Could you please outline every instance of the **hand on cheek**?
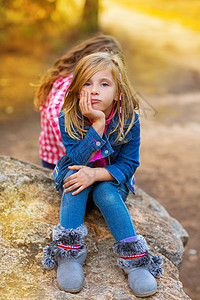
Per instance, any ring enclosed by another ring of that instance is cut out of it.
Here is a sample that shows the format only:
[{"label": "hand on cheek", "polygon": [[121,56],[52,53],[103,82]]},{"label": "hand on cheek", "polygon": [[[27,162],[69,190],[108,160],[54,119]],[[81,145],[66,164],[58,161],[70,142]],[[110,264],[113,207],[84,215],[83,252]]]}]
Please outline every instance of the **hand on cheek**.
[{"label": "hand on cheek", "polygon": [[89,115],[92,108],[91,105],[91,95],[86,91],[82,90],[80,94],[80,100],[79,104],[81,111],[82,115],[86,116],[87,118],[88,116]]},{"label": "hand on cheek", "polygon": [[82,115],[93,120],[93,121],[104,120],[105,120],[105,114],[101,110],[93,109],[91,101],[91,94],[87,91],[82,90],[80,94],[80,100],[79,104]]}]

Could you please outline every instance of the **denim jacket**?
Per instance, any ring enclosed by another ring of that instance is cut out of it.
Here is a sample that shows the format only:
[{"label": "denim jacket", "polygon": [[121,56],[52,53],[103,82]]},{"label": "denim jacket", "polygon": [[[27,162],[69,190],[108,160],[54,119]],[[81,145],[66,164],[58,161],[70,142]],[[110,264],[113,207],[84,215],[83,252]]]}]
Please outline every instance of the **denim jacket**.
[{"label": "denim jacket", "polygon": [[[109,124],[106,135],[105,132],[101,138],[92,125],[84,128],[88,130],[83,139],[79,141],[70,137],[65,129],[64,114],[62,110],[59,117],[59,123],[62,140],[66,150],[66,154],[59,160],[54,170],[55,186],[58,191],[63,184],[63,180],[67,172],[69,171],[68,166],[73,165],[85,165],[91,167],[95,161],[89,162],[92,153],[100,149],[103,158],[108,158],[108,165],[104,167],[115,179],[114,184],[119,185],[125,183],[134,194],[134,185],[135,181],[134,174],[139,164],[140,129],[140,124],[138,115],[135,111],[135,118],[133,126],[126,136],[124,142],[122,138],[116,144],[115,140],[119,131],[109,134],[117,125],[119,121],[116,114]],[[132,119],[130,118],[125,125],[123,129],[125,133]]]}]

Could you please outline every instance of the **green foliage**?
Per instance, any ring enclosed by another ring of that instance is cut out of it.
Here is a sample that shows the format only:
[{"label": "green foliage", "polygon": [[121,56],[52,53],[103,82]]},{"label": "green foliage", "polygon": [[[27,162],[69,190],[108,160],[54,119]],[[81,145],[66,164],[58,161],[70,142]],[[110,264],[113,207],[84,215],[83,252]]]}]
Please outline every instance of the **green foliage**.
[{"label": "green foliage", "polygon": [[0,38],[0,42],[4,42],[4,47],[12,42],[13,48],[18,43],[27,41],[46,42],[56,37],[58,38],[66,34],[79,22],[83,7],[83,1],[71,0],[70,1],[66,0],[0,0],[0,25],[1,31]]}]

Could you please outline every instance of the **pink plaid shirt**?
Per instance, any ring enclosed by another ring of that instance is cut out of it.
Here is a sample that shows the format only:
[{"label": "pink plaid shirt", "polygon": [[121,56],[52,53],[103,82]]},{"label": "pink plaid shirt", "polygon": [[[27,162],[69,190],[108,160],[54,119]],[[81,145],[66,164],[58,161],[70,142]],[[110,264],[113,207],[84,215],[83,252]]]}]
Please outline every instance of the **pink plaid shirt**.
[{"label": "pink plaid shirt", "polygon": [[71,82],[72,76],[71,75],[67,77],[62,77],[56,80],[53,85],[50,93],[46,100],[46,103],[40,107],[41,117],[41,128],[42,128],[39,139],[40,147],[40,158],[45,161],[51,164],[56,164],[59,159],[65,154],[65,148],[62,142],[59,126],[59,122],[58,119],[60,111],[64,101],[64,97],[67,90]]}]

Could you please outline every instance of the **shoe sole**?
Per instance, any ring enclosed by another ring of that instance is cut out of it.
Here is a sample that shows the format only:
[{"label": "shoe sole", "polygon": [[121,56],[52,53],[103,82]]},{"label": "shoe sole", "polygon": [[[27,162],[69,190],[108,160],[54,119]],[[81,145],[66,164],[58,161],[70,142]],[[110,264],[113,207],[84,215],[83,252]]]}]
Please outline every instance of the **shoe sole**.
[{"label": "shoe sole", "polygon": [[81,292],[79,291],[83,288],[83,284],[80,288],[74,289],[66,289],[62,287],[58,284],[58,285],[60,289],[60,290],[71,293],[76,293]]},{"label": "shoe sole", "polygon": [[144,294],[136,294],[134,293],[135,296],[138,297],[144,298],[155,294],[157,291],[158,290],[154,290],[154,291]]}]

